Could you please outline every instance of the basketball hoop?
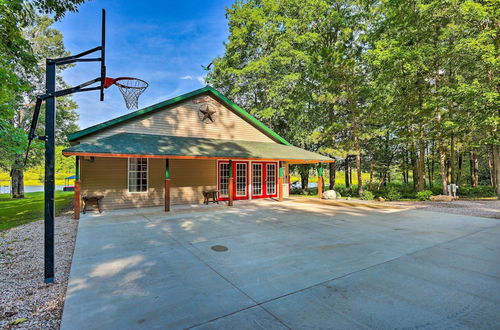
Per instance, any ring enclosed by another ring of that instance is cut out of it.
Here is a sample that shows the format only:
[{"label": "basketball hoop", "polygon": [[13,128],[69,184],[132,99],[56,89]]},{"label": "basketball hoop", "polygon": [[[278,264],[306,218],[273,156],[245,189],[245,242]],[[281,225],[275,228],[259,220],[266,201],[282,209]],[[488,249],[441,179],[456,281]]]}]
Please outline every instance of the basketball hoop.
[{"label": "basketball hoop", "polygon": [[137,109],[139,96],[146,90],[149,85],[147,82],[141,79],[129,77],[109,78],[105,78],[104,88],[107,88],[114,84],[118,87],[124,98],[126,105],[127,109]]}]

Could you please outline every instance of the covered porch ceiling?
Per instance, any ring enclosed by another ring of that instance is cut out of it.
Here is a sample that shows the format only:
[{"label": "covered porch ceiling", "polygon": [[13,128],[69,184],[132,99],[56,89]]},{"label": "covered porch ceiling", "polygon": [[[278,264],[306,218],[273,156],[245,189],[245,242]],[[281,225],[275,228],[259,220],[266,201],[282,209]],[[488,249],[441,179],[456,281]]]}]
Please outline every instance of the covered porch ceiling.
[{"label": "covered porch ceiling", "polygon": [[136,133],[119,133],[90,142],[78,144],[63,150],[63,155],[68,156],[125,157],[159,158],[180,159],[234,159],[257,160],[278,160],[296,164],[315,163],[330,163],[336,161],[331,158],[293,146],[275,143],[201,138],[157,135]]}]

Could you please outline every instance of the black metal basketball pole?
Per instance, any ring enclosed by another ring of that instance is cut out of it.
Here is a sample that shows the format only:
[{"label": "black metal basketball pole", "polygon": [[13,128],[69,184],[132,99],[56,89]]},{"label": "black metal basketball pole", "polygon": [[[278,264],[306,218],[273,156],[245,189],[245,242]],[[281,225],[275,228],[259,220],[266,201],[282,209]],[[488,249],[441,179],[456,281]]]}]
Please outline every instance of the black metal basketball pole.
[{"label": "black metal basketball pole", "polygon": [[[28,144],[24,164],[25,167],[28,156],[31,143],[36,136],[36,128],[41,107],[43,101],[46,101],[45,126],[45,135],[36,137],[45,142],[45,159],[44,206],[44,276],[46,284],[54,282],[55,269],[54,254],[55,188],[55,135],[56,113],[56,98],[62,96],[80,92],[93,91],[100,90],[100,100],[104,101],[104,89],[113,84],[117,85],[124,96],[127,106],[132,97],[138,97],[148,86],[147,82],[136,78],[122,77],[114,79],[106,77],[105,54],[105,28],[106,14],[105,9],[102,9],[102,26],[101,45],[91,49],[75,55],[62,58],[46,60],[46,93],[42,95],[37,96],[35,109],[28,137]],[[100,62],[101,66],[100,77],[91,80],[77,86],[62,90],[56,91],[56,73],[57,65],[64,65],[79,62]],[[117,82],[125,80],[142,81],[145,85],[138,87],[125,86]],[[127,88],[132,88],[139,89],[140,93],[127,95],[123,90]],[[90,58],[82,58],[85,56],[100,51],[100,57]],[[99,82],[101,86],[87,87]]]},{"label": "black metal basketball pole", "polygon": [[[54,279],[54,231],[55,203],[54,199],[55,191],[55,135],[56,109],[56,96],[50,96],[45,100],[46,104],[45,123],[45,175],[44,192],[45,197],[44,206],[44,214],[45,218],[44,227],[44,258],[45,262],[44,273],[45,283],[52,283]],[[49,95],[54,95],[56,87],[56,63],[47,60],[46,71],[46,93]]]},{"label": "black metal basketball pole", "polygon": [[[28,146],[24,163],[25,166],[29,152],[31,142],[36,136],[36,127],[41,107],[43,100],[46,104],[45,123],[45,135],[36,137],[45,142],[45,170],[44,193],[44,277],[45,283],[50,283],[54,282],[55,269],[54,252],[55,190],[55,135],[56,113],[56,97],[81,92],[99,90],[101,93],[100,98],[102,102],[104,97],[103,90],[106,77],[105,56],[105,11],[103,8],[102,13],[102,37],[101,46],[96,47],[76,55],[70,56],[63,58],[46,60],[46,93],[37,97],[35,109],[28,138]],[[62,90],[56,91],[56,71],[57,65],[76,63],[77,62],[101,62],[101,68],[100,77],[94,79],[77,86]],[[96,58],[81,58],[96,51],[101,51],[101,56]],[[98,82],[100,82],[100,86],[86,87]]]}]

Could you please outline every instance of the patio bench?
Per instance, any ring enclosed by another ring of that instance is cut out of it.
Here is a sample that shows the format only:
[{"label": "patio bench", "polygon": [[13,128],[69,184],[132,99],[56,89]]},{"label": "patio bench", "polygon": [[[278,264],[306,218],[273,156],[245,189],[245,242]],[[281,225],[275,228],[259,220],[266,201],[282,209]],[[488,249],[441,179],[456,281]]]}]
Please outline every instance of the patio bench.
[{"label": "patio bench", "polygon": [[204,200],[204,204],[208,205],[209,202],[215,203],[219,204],[217,196],[218,195],[218,191],[216,190],[205,190],[207,191],[203,191]]},{"label": "patio bench", "polygon": [[102,214],[102,210],[101,206],[102,200],[104,197],[105,196],[84,196],[82,197],[84,204],[83,211],[84,215],[86,213],[86,209],[88,204],[94,202],[96,203],[100,214],[101,212]]}]

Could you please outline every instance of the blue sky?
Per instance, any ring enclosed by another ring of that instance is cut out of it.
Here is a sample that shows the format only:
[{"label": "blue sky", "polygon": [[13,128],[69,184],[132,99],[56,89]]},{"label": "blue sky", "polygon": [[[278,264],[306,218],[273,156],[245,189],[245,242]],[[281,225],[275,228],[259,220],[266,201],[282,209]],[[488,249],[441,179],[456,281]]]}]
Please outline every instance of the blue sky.
[{"label": "blue sky", "polygon": [[[139,99],[139,108],[147,106],[204,86],[202,77],[206,74],[200,65],[208,65],[213,58],[224,53],[223,42],[227,40],[228,31],[225,10],[232,4],[233,0],[203,0],[165,1],[154,0],[142,1],[118,0],[93,0],[82,5],[77,13],[69,13],[54,26],[63,33],[66,47],[71,53],[77,53],[100,45],[100,30],[101,8],[106,8],[107,14],[106,63],[109,77],[128,76],[136,77],[148,81],[150,86]],[[79,103],[80,127],[84,128],[127,113],[122,96],[116,87],[107,88],[104,102],[99,101],[98,92],[89,92],[74,95],[74,99]],[[62,73],[68,84],[76,85],[94,78],[98,76],[99,68],[96,63],[80,63]]]}]

